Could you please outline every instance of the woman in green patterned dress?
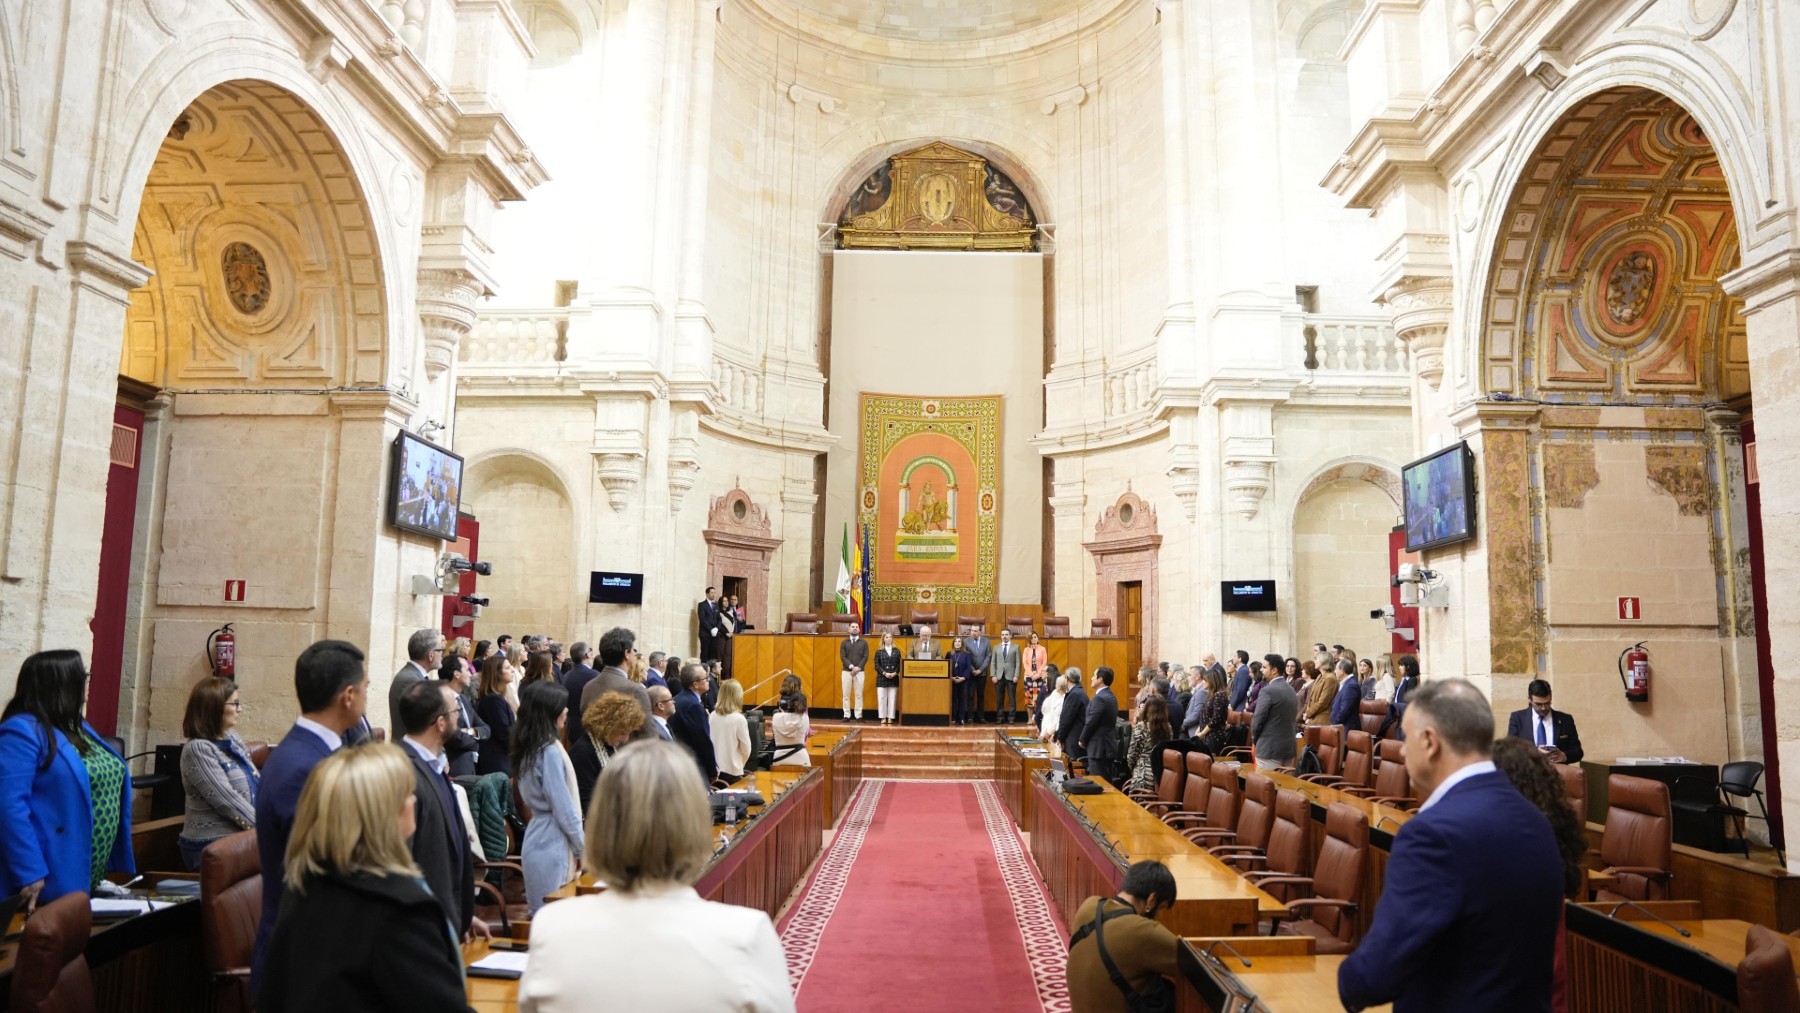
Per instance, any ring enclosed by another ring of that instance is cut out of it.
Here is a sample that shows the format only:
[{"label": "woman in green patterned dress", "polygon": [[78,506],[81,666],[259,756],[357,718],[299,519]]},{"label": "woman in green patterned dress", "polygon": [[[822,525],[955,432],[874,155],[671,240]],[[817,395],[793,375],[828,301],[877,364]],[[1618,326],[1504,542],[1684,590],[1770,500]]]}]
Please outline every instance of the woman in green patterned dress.
[{"label": "woman in green patterned dress", "polygon": [[130,837],[131,779],[122,757],[83,720],[89,675],[78,651],[54,650],[30,655],[22,664],[13,698],[0,713],[0,896],[23,892],[30,908],[73,892],[91,892],[108,871],[135,872]]}]

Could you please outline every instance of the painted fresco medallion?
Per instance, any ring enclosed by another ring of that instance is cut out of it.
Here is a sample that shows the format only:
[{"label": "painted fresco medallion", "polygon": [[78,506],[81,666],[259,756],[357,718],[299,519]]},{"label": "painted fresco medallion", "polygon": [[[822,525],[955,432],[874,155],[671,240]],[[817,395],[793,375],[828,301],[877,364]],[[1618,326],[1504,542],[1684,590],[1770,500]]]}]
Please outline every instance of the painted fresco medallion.
[{"label": "painted fresco medallion", "polygon": [[239,312],[253,316],[262,312],[268,305],[272,292],[272,285],[265,258],[255,247],[246,242],[232,242],[224,248],[221,257],[222,272],[227,294],[232,304]]},{"label": "painted fresco medallion", "polygon": [[1661,247],[1640,237],[1616,246],[1592,260],[1600,266],[1588,277],[1587,317],[1596,337],[1619,349],[1636,347],[1648,337],[1654,321],[1661,315],[1669,286],[1668,261]]},{"label": "painted fresco medallion", "polygon": [[1647,313],[1657,276],[1657,264],[1649,253],[1641,250],[1628,253],[1614,262],[1608,276],[1606,302],[1608,314],[1615,323],[1628,327],[1634,326]]},{"label": "painted fresco medallion", "polygon": [[942,224],[949,218],[955,207],[956,182],[948,173],[932,173],[919,180],[916,190],[919,213],[931,224]]}]

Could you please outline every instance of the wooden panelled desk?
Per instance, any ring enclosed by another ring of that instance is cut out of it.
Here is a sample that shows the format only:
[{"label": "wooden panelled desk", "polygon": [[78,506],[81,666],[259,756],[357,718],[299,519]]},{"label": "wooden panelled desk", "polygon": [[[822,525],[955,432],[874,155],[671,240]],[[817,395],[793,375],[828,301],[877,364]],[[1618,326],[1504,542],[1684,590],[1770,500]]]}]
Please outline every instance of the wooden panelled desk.
[{"label": "wooden panelled desk", "polygon": [[[838,650],[844,637],[827,633],[815,635],[749,631],[733,637],[733,675],[746,689],[746,706],[771,704],[779,698],[779,678],[757,686],[776,672],[787,670],[799,677],[812,710],[840,711],[843,705]],[[1123,682],[1133,680],[1141,659],[1141,641],[1121,637],[1085,638],[1073,637],[1040,640],[1047,650],[1048,661],[1063,671],[1075,664],[1090,678],[1096,667],[1111,666]],[[863,711],[876,712],[876,680],[872,670],[865,673]],[[910,652],[913,637],[894,638],[903,655]],[[938,636],[941,647],[948,652],[950,637]],[[872,654],[879,646],[880,636],[870,636]],[[1114,691],[1123,701],[1129,692],[1115,685]],[[999,628],[989,625],[990,637],[997,639]]]},{"label": "wooden panelled desk", "polygon": [[[1570,1013],[1600,1013],[1611,1010],[1663,1009],[1720,1012],[1737,1010],[1736,966],[1743,958],[1749,923],[1733,919],[1671,919],[1667,925],[1621,910],[1619,918],[1608,917],[1609,905],[1565,905],[1568,945],[1568,992]],[[1800,939],[1784,939],[1800,966]],[[1682,938],[1677,929],[1691,933]]]},{"label": "wooden panelled desk", "polygon": [[1036,794],[1030,825],[1032,855],[1066,924],[1071,921],[1086,897],[1115,894],[1129,865],[1138,860],[1159,860],[1169,867],[1177,882],[1178,901],[1158,919],[1178,935],[1221,936],[1255,934],[1259,920],[1287,913],[1284,904],[1246,881],[1236,872],[1110,786],[1099,795],[1065,795],[1052,787],[1041,771],[1029,776],[1030,790]]},{"label": "wooden panelled desk", "polygon": [[[1049,770],[1055,761],[1049,753],[1047,744],[1038,742],[1033,736],[1017,737],[1005,730],[996,730],[994,746],[995,763],[993,776],[1006,807],[1020,829],[1029,831],[1036,796],[1030,789],[1030,777],[1033,772]],[[1025,755],[1028,749],[1034,752],[1044,749],[1045,755]]]},{"label": "wooden panelled desk", "polygon": [[951,680],[950,663],[943,659],[906,659],[902,663],[902,675],[896,701],[901,725],[928,723],[948,723],[952,710],[952,703],[955,687]]},{"label": "wooden panelled desk", "polygon": [[808,742],[808,756],[812,766],[820,769],[824,776],[824,803],[822,807],[822,829],[829,829],[838,822],[862,780],[862,738],[859,728],[843,729],[820,729]]},{"label": "wooden panelled desk", "polygon": [[[821,770],[784,768],[776,771],[757,771],[738,785],[758,791],[767,803],[751,810],[751,818],[734,826],[714,825],[714,837],[727,837],[694,887],[703,899],[761,909],[773,919],[822,848],[825,773]],[[469,1001],[483,1013],[510,1013],[517,1008],[517,981],[470,977],[468,984]],[[586,873],[551,894],[552,902],[598,889],[593,877]],[[463,947],[464,963],[471,963],[489,952],[486,943],[476,942]]]},{"label": "wooden panelled desk", "polygon": [[[1783,933],[1800,931],[1800,877],[1773,863],[1676,844],[1671,850],[1672,879],[1670,885],[1670,899],[1698,901],[1707,919],[1736,919],[1769,926]],[[1585,826],[1591,848],[1599,849],[1603,842],[1603,824],[1591,821]]]},{"label": "wooden panelled desk", "polygon": [[[204,962],[197,895],[156,897],[172,902],[173,906],[135,917],[94,923],[84,954],[93,972],[97,1008],[109,1011],[211,1010],[215,1005]],[[7,1009],[13,968],[24,920],[23,912],[16,914],[0,946],[0,1010]],[[150,896],[145,891],[134,891],[135,896]]]},{"label": "wooden panelled desk", "polygon": [[[1250,968],[1226,952],[1216,952],[1218,959],[1202,955],[1207,941],[1184,939],[1178,957],[1183,979],[1177,982],[1178,1009],[1183,1013],[1224,1013],[1228,1010],[1254,1009],[1261,1013],[1316,1013],[1343,1009],[1337,991],[1337,972],[1345,955],[1281,954],[1257,953],[1249,956]],[[1391,1010],[1389,1004],[1366,1008],[1372,1013]],[[1244,1006],[1242,1000],[1253,996],[1257,1006]]]}]

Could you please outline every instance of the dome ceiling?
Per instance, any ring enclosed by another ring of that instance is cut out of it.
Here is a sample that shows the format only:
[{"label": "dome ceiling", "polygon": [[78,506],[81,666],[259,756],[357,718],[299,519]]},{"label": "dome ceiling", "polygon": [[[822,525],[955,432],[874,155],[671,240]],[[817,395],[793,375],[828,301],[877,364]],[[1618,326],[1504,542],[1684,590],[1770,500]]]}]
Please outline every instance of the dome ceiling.
[{"label": "dome ceiling", "polygon": [[788,0],[793,7],[824,20],[867,35],[902,41],[950,42],[1006,36],[1062,18],[1084,6],[1083,0]]}]

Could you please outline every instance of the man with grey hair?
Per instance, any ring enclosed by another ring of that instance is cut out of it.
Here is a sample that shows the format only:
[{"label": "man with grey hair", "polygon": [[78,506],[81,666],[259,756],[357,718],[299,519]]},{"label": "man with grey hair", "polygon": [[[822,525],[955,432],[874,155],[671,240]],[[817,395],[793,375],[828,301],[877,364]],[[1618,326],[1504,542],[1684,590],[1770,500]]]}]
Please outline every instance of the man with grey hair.
[{"label": "man with grey hair", "polygon": [[1369,931],[1338,971],[1339,996],[1347,1011],[1390,1002],[1397,1013],[1445,1010],[1472,1011],[1550,1010],[1553,964],[1562,907],[1563,867],[1555,837],[1543,812],[1522,796],[1490,759],[1495,730],[1490,702],[1466,679],[1444,679],[1425,684],[1414,693],[1402,721],[1407,732],[1405,762],[1414,793],[1426,798],[1415,816],[1396,832],[1382,893]]},{"label": "man with grey hair", "polygon": [[408,637],[407,646],[409,661],[396,674],[389,688],[389,741],[396,741],[406,733],[400,712],[400,700],[408,686],[423,680],[432,679],[441,664],[445,647],[444,637],[436,628],[417,629]]}]

